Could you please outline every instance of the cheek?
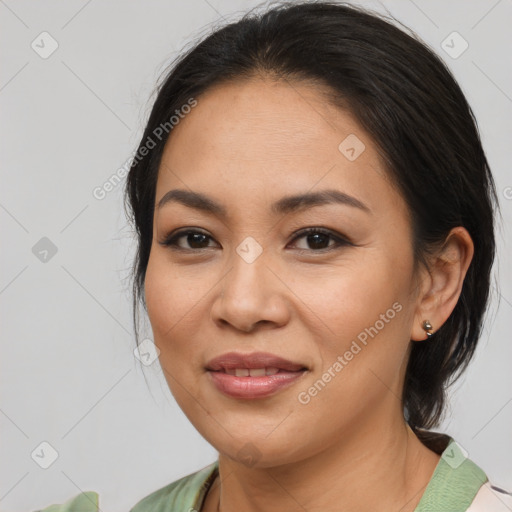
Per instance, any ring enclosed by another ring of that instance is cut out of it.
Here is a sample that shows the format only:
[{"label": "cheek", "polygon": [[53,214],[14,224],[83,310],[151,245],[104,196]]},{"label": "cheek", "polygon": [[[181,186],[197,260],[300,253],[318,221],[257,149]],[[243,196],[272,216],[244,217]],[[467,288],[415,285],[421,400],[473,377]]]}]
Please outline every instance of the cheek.
[{"label": "cheek", "polygon": [[310,319],[310,329],[314,331],[321,367],[316,370],[321,373],[329,371],[337,376],[332,380],[326,375],[332,393],[324,393],[322,400],[336,399],[340,389],[360,402],[359,398],[369,387],[378,393],[374,385],[380,379],[393,387],[397,384],[396,379],[403,365],[409,343],[408,332],[411,314],[411,304],[408,295],[410,287],[410,273],[403,261],[375,250],[369,250],[343,265],[326,269],[321,275],[304,277],[295,281],[294,291],[306,306],[305,311]]},{"label": "cheek", "polygon": [[180,272],[179,268],[170,264],[165,255],[157,251],[150,255],[145,280],[145,295],[148,314],[154,338],[154,342],[160,351],[159,362],[170,390],[179,405],[186,414],[195,405],[190,393],[184,390],[194,390],[197,383],[197,375],[190,369],[198,369],[201,365],[192,363],[200,352],[197,344],[201,342],[195,337],[198,327],[197,314],[201,314],[198,307],[201,298],[205,292],[198,288],[198,283],[192,283]]},{"label": "cheek", "polygon": [[295,279],[292,288],[294,292],[318,319],[318,324],[328,338],[338,338],[345,341],[379,320],[381,314],[385,314],[402,295],[401,289],[407,285],[404,272],[402,273],[403,283],[399,281],[394,269],[394,264],[375,251],[368,250],[366,254],[361,253],[349,261],[344,261],[342,265],[333,266],[311,274],[302,274],[300,279]]},{"label": "cheek", "polygon": [[147,311],[154,337],[154,342],[160,351],[160,361],[163,368],[173,373],[179,372],[180,366],[176,362],[181,361],[191,353],[194,347],[193,342],[194,325],[197,329],[197,324],[194,320],[194,311],[200,301],[202,290],[196,285],[192,286],[190,281],[180,274],[177,268],[170,264],[158,251],[151,253],[148,264],[145,281],[145,292]]},{"label": "cheek", "polygon": [[176,337],[177,333],[193,332],[194,318],[201,307],[201,303],[211,289],[214,283],[209,281],[207,273],[199,272],[191,266],[178,266],[170,262],[164,250],[157,248],[151,252],[146,273],[145,284],[145,294],[148,314],[155,336],[163,339],[167,337]]}]

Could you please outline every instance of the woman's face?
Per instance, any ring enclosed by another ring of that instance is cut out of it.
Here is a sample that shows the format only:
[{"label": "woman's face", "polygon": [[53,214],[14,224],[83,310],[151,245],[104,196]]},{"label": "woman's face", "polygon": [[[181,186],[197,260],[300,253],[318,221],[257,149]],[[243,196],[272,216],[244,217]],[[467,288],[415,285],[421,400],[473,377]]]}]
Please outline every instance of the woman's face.
[{"label": "woman's face", "polygon": [[[371,139],[348,113],[327,105],[324,98],[311,85],[255,80],[216,86],[197,99],[197,105],[174,127],[164,152],[157,183],[152,246],[146,275],[145,290],[148,312],[165,377],[176,401],[199,432],[222,454],[254,466],[268,467],[300,460],[369,432],[374,425],[394,425],[403,419],[400,399],[411,337],[422,340],[414,271],[410,219],[403,199],[389,181]],[[183,234],[171,246],[162,243],[178,230]],[[237,353],[241,360],[221,357],[216,365],[210,361],[228,353]],[[165,195],[179,189],[181,193],[157,206]],[[272,355],[290,361],[295,367],[272,361]],[[252,357],[257,351],[271,358]],[[302,201],[287,198],[306,195]]]}]

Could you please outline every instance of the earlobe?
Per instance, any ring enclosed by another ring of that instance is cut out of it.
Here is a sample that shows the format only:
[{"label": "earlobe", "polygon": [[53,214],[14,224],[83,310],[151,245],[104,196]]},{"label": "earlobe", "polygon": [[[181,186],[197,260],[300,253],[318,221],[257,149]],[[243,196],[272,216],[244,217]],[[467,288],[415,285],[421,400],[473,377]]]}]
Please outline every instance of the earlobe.
[{"label": "earlobe", "polygon": [[418,304],[411,333],[411,341],[423,341],[435,337],[435,333],[446,321],[456,306],[462,290],[463,283],[474,253],[474,244],[466,228],[459,226],[450,231],[441,249],[431,258],[429,268],[429,281],[424,281],[427,285],[418,298]]}]

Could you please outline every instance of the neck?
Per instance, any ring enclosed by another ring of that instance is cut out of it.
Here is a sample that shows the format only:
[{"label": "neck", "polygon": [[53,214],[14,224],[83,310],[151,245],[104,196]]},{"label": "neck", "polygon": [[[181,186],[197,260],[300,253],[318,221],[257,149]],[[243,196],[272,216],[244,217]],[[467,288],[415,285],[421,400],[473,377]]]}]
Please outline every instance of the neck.
[{"label": "neck", "polygon": [[348,436],[344,434],[343,440],[306,459],[268,468],[250,468],[219,454],[219,478],[208,495],[204,510],[217,510],[228,512],[243,510],[248,512],[294,510],[311,510],[355,512],[378,510],[382,512],[413,512],[417,505],[435,469],[440,457],[422,444],[402,418],[386,428],[360,427]]}]

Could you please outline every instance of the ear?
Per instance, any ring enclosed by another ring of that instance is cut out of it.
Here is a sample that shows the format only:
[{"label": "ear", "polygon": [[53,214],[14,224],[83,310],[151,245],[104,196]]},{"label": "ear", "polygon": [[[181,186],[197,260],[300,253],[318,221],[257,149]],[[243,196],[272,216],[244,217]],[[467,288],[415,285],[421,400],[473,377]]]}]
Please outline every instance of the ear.
[{"label": "ear", "polygon": [[450,231],[441,249],[430,259],[428,272],[424,273],[421,280],[421,291],[417,298],[417,306],[411,333],[411,340],[418,341],[428,339],[426,332],[422,327],[423,321],[427,320],[431,323],[433,334],[437,331],[449,317],[456,305],[460,295],[465,277],[474,253],[474,245],[470,235],[465,228],[458,226]]}]

